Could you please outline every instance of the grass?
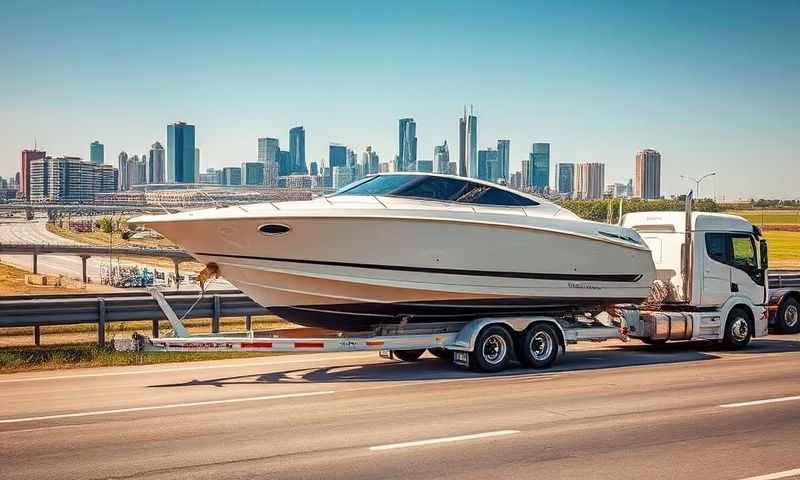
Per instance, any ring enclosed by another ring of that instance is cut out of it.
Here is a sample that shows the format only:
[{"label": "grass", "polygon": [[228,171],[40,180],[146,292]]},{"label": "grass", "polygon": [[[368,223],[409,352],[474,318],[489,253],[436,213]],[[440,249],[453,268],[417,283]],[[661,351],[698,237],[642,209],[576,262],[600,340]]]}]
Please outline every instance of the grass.
[{"label": "grass", "polygon": [[22,371],[62,369],[88,367],[144,365],[167,363],[267,356],[279,354],[271,352],[206,352],[202,353],[174,352],[143,353],[139,352],[117,352],[111,346],[103,347],[92,345],[56,345],[45,347],[23,347],[0,349],[0,373],[10,373]]},{"label": "grass", "polygon": [[[25,275],[32,273],[25,270],[6,264],[0,263],[0,298],[4,295],[37,294],[62,294],[87,292],[85,288],[70,288],[58,287],[36,286],[25,284]],[[91,287],[92,291],[103,290],[106,289],[93,285]]]},{"label": "grass", "polygon": [[769,268],[800,269],[800,232],[778,231],[765,231],[764,235],[767,241],[769,252]]},{"label": "grass", "polygon": [[743,217],[755,225],[792,224],[796,225],[800,223],[800,211],[796,210],[736,210],[728,212],[729,213]]}]

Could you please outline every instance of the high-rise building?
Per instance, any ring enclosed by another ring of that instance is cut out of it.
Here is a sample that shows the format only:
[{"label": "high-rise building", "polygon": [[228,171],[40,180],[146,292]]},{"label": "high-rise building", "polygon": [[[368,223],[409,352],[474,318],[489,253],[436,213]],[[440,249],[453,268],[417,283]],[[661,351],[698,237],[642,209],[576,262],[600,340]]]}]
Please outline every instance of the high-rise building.
[{"label": "high-rise building", "polygon": [[635,166],[634,189],[633,196],[638,198],[649,199],[655,199],[660,198],[661,194],[660,188],[661,174],[661,154],[657,151],[653,149],[645,149],[638,151],[635,155]]},{"label": "high-rise building", "polygon": [[377,152],[373,150],[372,146],[367,146],[362,154],[362,159],[364,166],[364,175],[371,175],[379,173],[380,167],[380,160]]},{"label": "high-rise building", "polygon": [[458,176],[467,177],[467,156],[466,151],[467,147],[466,126],[467,122],[466,115],[466,109],[463,117],[459,119],[459,146],[458,169]]},{"label": "high-rise building", "polygon": [[496,181],[497,179],[496,175],[498,168],[497,166],[498,162],[498,151],[490,148],[486,150],[480,150],[478,153],[478,174],[477,178],[489,181]]},{"label": "high-rise building", "polygon": [[292,161],[291,152],[280,150],[278,157],[279,176],[286,176],[291,175],[292,171]]},{"label": "high-rise building", "polygon": [[433,160],[425,160],[419,159],[421,160],[417,160],[417,170],[415,171],[426,173],[433,173]]},{"label": "high-rise building", "polygon": [[529,173],[529,177],[532,181],[532,186],[535,191],[544,192],[549,189],[550,169],[549,170],[550,158],[550,143],[533,143],[531,152],[529,156],[531,172]]},{"label": "high-rise building", "polygon": [[307,174],[308,172],[305,156],[305,132],[304,127],[301,126],[290,129],[289,134],[290,140],[291,170],[292,174]]},{"label": "high-rise building", "polygon": [[591,199],[599,199],[603,197],[604,181],[604,164],[600,163],[593,163],[585,162],[583,163],[578,163],[575,168],[575,186],[576,198],[588,200]]},{"label": "high-rise building", "polygon": [[125,191],[129,189],[130,185],[128,182],[128,159],[129,161],[128,155],[125,151],[121,151],[118,157],[119,187],[120,191]]},{"label": "high-rise building", "polygon": [[257,161],[255,162],[243,162],[241,165],[241,178],[243,185],[254,186],[263,186],[265,183],[265,164]]},{"label": "high-rise building", "polygon": [[218,185],[222,183],[222,171],[211,168],[207,168],[205,173],[200,173],[199,178],[199,184],[205,184]]},{"label": "high-rise building", "polygon": [[197,163],[199,163],[199,153],[195,151],[195,126],[187,124],[183,122],[177,122],[167,126],[167,182],[172,183],[194,183],[197,179],[196,163],[195,159],[197,156]]},{"label": "high-rise building", "polygon": [[497,178],[491,179],[494,181],[501,178],[507,181],[509,179],[510,171],[509,173],[510,165],[510,140],[504,139],[499,139],[497,142]]},{"label": "high-rise building", "polygon": [[333,143],[329,145],[329,163],[328,163],[331,168],[340,167],[347,167],[347,148],[343,145]]},{"label": "high-rise building", "polygon": [[98,141],[93,141],[90,145],[90,159],[91,163],[100,165],[104,163],[104,145]]},{"label": "high-rise building", "polygon": [[279,139],[269,137],[257,138],[258,145],[257,148],[257,160],[262,163],[273,162],[278,162],[278,158],[280,150],[279,143]]},{"label": "high-rise building", "polygon": [[126,171],[127,175],[125,182],[128,190],[135,185],[142,185],[147,183],[147,163],[144,157],[140,158],[138,155],[128,158]]},{"label": "high-rise building", "polygon": [[312,176],[317,176],[319,172],[319,167],[317,162],[313,160],[310,164],[310,170],[309,174]]},{"label": "high-rise building", "polygon": [[575,187],[575,165],[572,163],[559,163],[555,165],[555,189],[561,196],[572,197]]},{"label": "high-rise building", "polygon": [[521,171],[520,184],[522,189],[527,189],[532,188],[533,184],[532,183],[532,163],[530,159],[526,160],[522,160],[521,165]]},{"label": "high-rise building", "polygon": [[42,157],[30,162],[29,176],[30,200],[37,202],[53,202],[88,203],[93,202],[95,193],[114,192],[117,188],[117,170],[110,165],[101,165],[84,161],[77,157]]},{"label": "high-rise building", "polygon": [[478,166],[477,131],[477,117],[472,114],[472,107],[471,107],[469,116],[466,116],[466,130],[465,134],[466,148],[466,158],[467,176],[474,178],[478,178]]},{"label": "high-rise building", "polygon": [[446,139],[442,145],[435,146],[434,151],[434,172],[436,173],[445,174],[449,172],[449,150]]},{"label": "high-rise building", "polygon": [[23,150],[21,153],[21,163],[20,172],[19,190],[18,195],[25,200],[30,200],[30,163],[34,160],[42,159],[46,157],[46,151],[40,151],[35,148],[32,150]]},{"label": "high-rise building", "polygon": [[199,182],[200,162],[200,149],[196,147],[194,150],[194,178],[193,182],[195,183]]},{"label": "high-rise building", "polygon": [[160,142],[156,141],[151,147],[148,155],[147,178],[147,183],[152,184],[161,184],[165,183],[165,151]]},{"label": "high-rise building", "polygon": [[416,171],[417,147],[416,124],[413,118],[404,118],[399,120],[399,149],[397,167],[397,171]]},{"label": "high-rise building", "polygon": [[239,167],[224,167],[222,171],[222,184],[228,186],[238,186],[242,184],[242,169]]},{"label": "high-rise building", "polygon": [[347,185],[353,181],[352,174],[352,169],[346,166],[332,166],[332,188],[337,189],[337,190]]},{"label": "high-rise building", "polygon": [[446,173],[450,175],[457,175],[458,173],[458,166],[457,162],[450,162],[448,165],[448,169]]}]

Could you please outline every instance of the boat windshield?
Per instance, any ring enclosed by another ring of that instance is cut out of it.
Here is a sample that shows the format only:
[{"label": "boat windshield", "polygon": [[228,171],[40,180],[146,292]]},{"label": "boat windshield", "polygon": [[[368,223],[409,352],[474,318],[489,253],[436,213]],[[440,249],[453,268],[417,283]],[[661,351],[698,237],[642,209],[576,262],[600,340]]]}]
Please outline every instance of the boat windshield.
[{"label": "boat windshield", "polygon": [[536,201],[508,191],[474,182],[455,178],[423,175],[378,175],[347,186],[334,195],[344,195],[389,196],[414,198],[474,204],[508,206],[532,206],[539,205]]}]

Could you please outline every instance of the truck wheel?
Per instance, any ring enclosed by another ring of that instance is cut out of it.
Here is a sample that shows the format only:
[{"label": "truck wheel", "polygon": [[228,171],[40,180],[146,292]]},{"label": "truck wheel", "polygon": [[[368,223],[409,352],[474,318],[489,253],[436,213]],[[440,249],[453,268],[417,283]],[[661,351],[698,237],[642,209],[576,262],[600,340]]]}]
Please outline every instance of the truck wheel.
[{"label": "truck wheel", "polygon": [[475,370],[487,372],[497,372],[507,368],[512,356],[512,340],[510,335],[503,327],[497,326],[489,326],[479,333],[474,349],[470,354],[470,364]]},{"label": "truck wheel", "polygon": [[778,330],[782,333],[792,334],[800,332],[800,303],[793,298],[787,298],[782,304],[777,313],[776,320]]},{"label": "truck wheel", "polygon": [[425,351],[424,349],[419,349],[417,350],[393,350],[392,352],[394,356],[400,360],[407,362],[411,362],[418,361],[421,356]]},{"label": "truck wheel", "polygon": [[738,307],[732,309],[729,314],[725,326],[723,344],[726,348],[734,350],[740,349],[746,346],[750,341],[752,334],[751,324],[747,312],[743,309]]},{"label": "truck wheel", "polygon": [[560,345],[558,334],[552,326],[545,324],[534,324],[526,333],[523,337],[520,350],[520,359],[522,363],[531,368],[544,368],[553,364],[559,355]]},{"label": "truck wheel", "polygon": [[433,355],[438,358],[445,360],[452,361],[453,359],[453,352],[444,348],[431,348],[427,350]]}]

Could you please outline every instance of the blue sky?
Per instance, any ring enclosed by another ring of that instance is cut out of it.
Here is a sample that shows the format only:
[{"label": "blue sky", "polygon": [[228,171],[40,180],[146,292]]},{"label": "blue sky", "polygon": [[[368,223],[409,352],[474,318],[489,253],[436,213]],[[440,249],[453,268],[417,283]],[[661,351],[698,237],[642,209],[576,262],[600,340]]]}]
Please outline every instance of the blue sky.
[{"label": "blue sky", "polygon": [[678,176],[720,172],[708,186],[720,197],[800,197],[800,28],[800,1],[740,2],[333,2],[149,2],[75,1],[45,2],[0,0],[0,175],[9,176],[18,169],[19,151],[36,141],[50,153],[88,157],[88,144],[96,138],[106,145],[106,162],[115,162],[119,150],[141,154],[156,140],[165,143],[166,124],[179,119],[196,125],[202,169],[236,164],[256,157],[256,137],[277,136],[286,148],[290,126],[306,126],[308,161],[326,158],[329,142],[344,143],[359,152],[372,144],[385,162],[397,152],[397,119],[411,115],[417,122],[420,159],[431,159],[435,145],[447,139],[453,159],[457,154],[457,124],[464,104],[473,104],[479,118],[478,147],[495,146],[497,138],[510,138],[512,171],[518,169],[534,141],[550,141],[552,162],[598,161],[606,163],[606,183],[632,177],[634,151],[650,146],[663,152],[662,191],[667,194],[682,192],[689,186]]}]

